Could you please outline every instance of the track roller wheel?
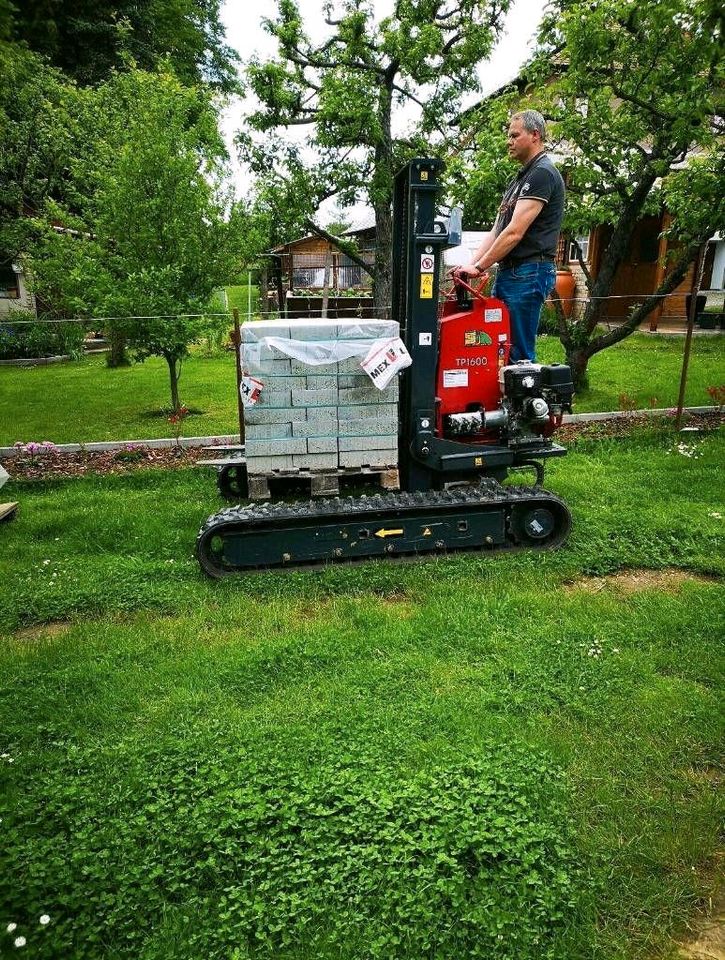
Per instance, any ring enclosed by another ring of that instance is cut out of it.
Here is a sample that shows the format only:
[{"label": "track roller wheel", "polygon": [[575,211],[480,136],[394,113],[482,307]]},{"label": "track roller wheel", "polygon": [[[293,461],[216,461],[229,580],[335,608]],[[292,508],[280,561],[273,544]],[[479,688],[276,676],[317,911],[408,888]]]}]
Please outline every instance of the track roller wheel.
[{"label": "track roller wheel", "polygon": [[556,546],[565,539],[569,531],[571,523],[570,515],[566,509],[560,509],[558,504],[517,504],[512,509],[510,521],[510,530],[515,542],[520,545],[533,547]]},{"label": "track roller wheel", "polygon": [[207,575],[215,579],[220,579],[234,572],[224,563],[224,549],[223,538],[212,529],[201,531],[197,539],[196,550],[197,558],[202,568]]},{"label": "track roller wheel", "polygon": [[220,468],[217,478],[217,485],[221,496],[225,499],[236,502],[246,498],[248,494],[247,469],[246,464],[233,463]]}]

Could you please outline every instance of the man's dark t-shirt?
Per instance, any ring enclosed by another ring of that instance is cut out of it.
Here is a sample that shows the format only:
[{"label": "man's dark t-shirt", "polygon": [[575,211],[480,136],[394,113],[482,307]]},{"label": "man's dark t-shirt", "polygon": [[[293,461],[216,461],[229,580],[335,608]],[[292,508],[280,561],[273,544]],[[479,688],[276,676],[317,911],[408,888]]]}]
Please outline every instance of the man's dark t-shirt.
[{"label": "man's dark t-shirt", "polygon": [[538,155],[523,168],[507,188],[499,210],[498,234],[511,222],[516,202],[520,199],[534,199],[543,201],[543,207],[518,244],[507,254],[506,259],[521,260],[538,255],[555,257],[564,209],[565,189],[562,177],[548,156],[543,153]]}]

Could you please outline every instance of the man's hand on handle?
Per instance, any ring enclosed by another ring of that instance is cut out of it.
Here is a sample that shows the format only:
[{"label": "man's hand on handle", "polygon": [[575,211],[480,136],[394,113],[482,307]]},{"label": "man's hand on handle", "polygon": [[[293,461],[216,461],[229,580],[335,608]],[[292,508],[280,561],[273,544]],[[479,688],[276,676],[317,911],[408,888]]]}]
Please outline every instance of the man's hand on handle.
[{"label": "man's hand on handle", "polygon": [[470,278],[484,276],[484,272],[478,269],[478,267],[473,263],[469,263],[471,264],[456,267],[453,272],[455,276],[472,277]]}]

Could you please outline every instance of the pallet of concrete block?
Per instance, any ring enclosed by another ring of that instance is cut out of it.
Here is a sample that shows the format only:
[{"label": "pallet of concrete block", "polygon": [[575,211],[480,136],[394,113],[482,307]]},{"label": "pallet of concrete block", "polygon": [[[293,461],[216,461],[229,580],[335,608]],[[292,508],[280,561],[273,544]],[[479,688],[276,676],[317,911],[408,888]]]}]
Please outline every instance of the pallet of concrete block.
[{"label": "pallet of concrete block", "polygon": [[252,474],[247,476],[247,496],[252,501],[283,498],[291,494],[300,495],[311,498],[336,496],[352,488],[373,486],[381,490],[399,490],[399,473],[397,467],[384,467],[363,465],[353,468],[331,470],[287,469],[274,470],[264,474]]},{"label": "pallet of concrete block", "polygon": [[244,374],[262,385],[256,403],[245,407],[245,434],[248,475],[253,476],[275,475],[283,471],[312,471],[318,474],[354,469],[392,469],[398,466],[398,390],[396,377],[382,392],[375,386],[360,365],[372,346],[399,335],[397,322],[384,320],[278,320],[248,322],[241,327],[241,358]]}]

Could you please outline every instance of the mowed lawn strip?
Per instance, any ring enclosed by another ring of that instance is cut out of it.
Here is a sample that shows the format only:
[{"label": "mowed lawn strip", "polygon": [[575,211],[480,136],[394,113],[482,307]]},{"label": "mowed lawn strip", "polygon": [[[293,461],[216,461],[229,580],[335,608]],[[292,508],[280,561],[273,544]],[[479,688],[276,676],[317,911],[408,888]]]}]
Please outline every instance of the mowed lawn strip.
[{"label": "mowed lawn strip", "polygon": [[672,936],[703,904],[714,886],[723,657],[722,528],[725,507],[718,495],[724,440],[712,433],[678,451],[673,434],[654,429],[614,441],[580,441],[551,470],[547,485],[565,498],[575,514],[572,540],[562,552],[505,556],[460,555],[421,563],[376,563],[246,577],[224,584],[205,581],[191,555],[198,523],[219,505],[209,477],[198,471],[171,471],[14,486],[22,511],[2,532],[0,599],[5,630],[0,676],[3,866],[0,875],[2,913],[39,957],[476,957],[626,960],[665,955]]},{"label": "mowed lawn strip", "polygon": [[[49,440],[55,443],[154,439],[176,435],[168,419],[169,396],[168,373],[164,360],[154,357],[141,364],[109,370],[103,356],[91,356],[75,362],[32,368],[0,367],[0,447],[20,442]],[[682,337],[653,337],[641,333],[595,356],[590,363],[590,389],[575,397],[575,412],[606,411],[624,408],[673,407],[677,400],[684,342]],[[238,430],[234,353],[223,352],[207,355],[198,347],[183,364],[180,391],[181,400],[192,412],[180,426],[181,436],[228,435]],[[712,404],[707,387],[722,385],[725,366],[725,336],[694,338],[686,401],[692,407]],[[539,338],[539,361],[563,362],[562,344],[554,337]]]}]

